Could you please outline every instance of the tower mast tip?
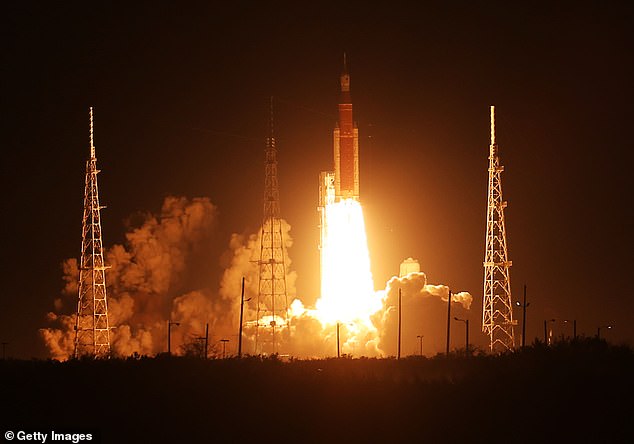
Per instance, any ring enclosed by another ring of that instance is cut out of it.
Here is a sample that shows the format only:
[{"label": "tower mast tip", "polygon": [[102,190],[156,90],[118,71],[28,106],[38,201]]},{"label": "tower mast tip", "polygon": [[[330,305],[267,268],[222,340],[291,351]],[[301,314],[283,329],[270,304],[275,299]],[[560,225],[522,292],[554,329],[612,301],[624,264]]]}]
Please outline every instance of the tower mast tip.
[{"label": "tower mast tip", "polygon": [[273,96],[272,94],[269,98],[269,128],[268,141],[270,145],[270,146],[274,147],[275,143],[274,136],[274,113]]},{"label": "tower mast tip", "polygon": [[95,150],[93,137],[94,137],[93,116],[93,107],[89,107],[90,117],[90,140],[91,158],[95,158]]},{"label": "tower mast tip", "polygon": [[491,105],[490,108],[490,112],[491,116],[490,121],[491,119],[491,145],[495,145],[496,144],[495,137],[495,106]]}]

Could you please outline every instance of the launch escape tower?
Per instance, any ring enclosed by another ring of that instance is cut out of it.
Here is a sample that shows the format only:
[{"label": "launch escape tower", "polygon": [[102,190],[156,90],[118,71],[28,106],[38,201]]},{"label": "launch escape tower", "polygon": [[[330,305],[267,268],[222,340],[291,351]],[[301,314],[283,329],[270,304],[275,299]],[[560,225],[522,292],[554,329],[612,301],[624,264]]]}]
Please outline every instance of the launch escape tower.
[{"label": "launch escape tower", "polygon": [[73,357],[77,358],[86,355],[96,357],[108,357],[110,353],[110,345],[105,273],[106,267],[104,262],[100,212],[103,207],[99,205],[97,174],[101,171],[97,169],[95,150],[93,142],[93,111],[90,107],[90,158],[86,164],[86,169],[82,237],[81,258],[79,267],[78,300],[75,329],[75,336]]},{"label": "launch escape tower", "polygon": [[484,293],[482,329],[490,338],[490,352],[501,352],[514,349],[514,326],[517,322],[513,320],[512,302],[509,270],[512,264],[508,259],[504,212],[507,202],[503,200],[501,174],[505,169],[500,164],[498,153],[498,146],[495,139],[495,107],[491,105],[491,139],[488,174],[488,192],[486,242],[484,265]]},{"label": "launch escape tower", "polygon": [[269,354],[279,353],[278,344],[280,338],[276,336],[276,329],[280,328],[288,330],[288,304],[286,286],[286,270],[284,252],[284,243],[280,213],[279,193],[277,171],[277,152],[274,135],[273,124],[273,97],[270,101],[269,134],[266,140],[264,198],[264,212],[262,225],[260,258],[258,262],[259,268],[259,289],[257,303],[256,354],[264,353]]}]

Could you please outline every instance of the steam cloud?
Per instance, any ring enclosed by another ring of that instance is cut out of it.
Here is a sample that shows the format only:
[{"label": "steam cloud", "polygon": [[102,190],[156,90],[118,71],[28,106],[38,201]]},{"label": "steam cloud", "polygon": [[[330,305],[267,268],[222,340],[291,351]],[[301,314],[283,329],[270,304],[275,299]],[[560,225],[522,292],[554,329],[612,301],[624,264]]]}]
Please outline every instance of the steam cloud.
[{"label": "steam cloud", "polygon": [[[172,328],[172,352],[181,353],[205,332],[205,324],[209,322],[211,345],[220,337],[231,339],[226,351],[232,355],[236,350],[240,301],[241,279],[245,276],[245,299],[252,299],[245,303],[243,353],[255,353],[255,324],[258,287],[258,264],[261,234],[232,234],[224,259],[226,266],[217,291],[207,282],[199,288],[190,288],[190,283],[199,281],[191,273],[199,273],[200,264],[214,262],[209,253],[212,233],[217,217],[217,208],[206,198],[166,197],[159,216],[146,214],[141,224],[127,233],[125,245],[115,245],[106,251],[106,263],[112,267],[107,272],[109,322],[112,327],[111,346],[115,355],[128,356],[133,354],[152,355],[166,350],[167,334],[167,318],[181,325]],[[342,352],[358,356],[396,355],[398,289],[401,289],[403,310],[402,331],[404,354],[410,354],[416,347],[416,336],[424,332],[441,331],[449,288],[443,285],[429,285],[425,273],[415,272],[402,277],[393,277],[387,282],[385,290],[381,290],[382,306],[370,319],[370,325],[340,325]],[[292,245],[289,223],[282,221],[288,300],[290,304],[290,330],[279,337],[282,342],[279,348],[297,357],[316,357],[333,356],[336,352],[336,325],[321,324],[313,307],[305,307],[295,290],[296,274],[292,270],[288,250]],[[40,334],[51,356],[56,359],[68,359],[73,353],[75,314],[77,296],[78,262],[73,258],[62,263],[64,285],[61,297],[54,300],[54,310],[46,315],[51,327],[40,329]],[[452,304],[456,306],[456,315],[460,316],[471,307],[472,297],[468,292],[452,294]],[[426,354],[440,351],[440,344],[425,342]]]},{"label": "steam cloud", "polygon": [[[115,245],[105,252],[106,263],[112,267],[105,272],[108,288],[108,309],[110,326],[116,327],[111,330],[111,345],[115,354],[125,356],[135,353],[144,354],[154,354],[165,350],[167,318],[180,323],[180,327],[172,329],[172,341],[175,351],[192,336],[204,333],[204,323],[213,321],[218,325],[222,324],[230,314],[226,311],[222,301],[208,289],[188,289],[188,269],[194,258],[209,245],[211,231],[216,220],[217,208],[206,198],[166,197],[159,216],[146,214],[141,225],[126,234],[126,245]],[[40,334],[52,357],[58,359],[67,359],[73,352],[75,314],[58,314],[64,311],[73,313],[76,309],[78,266],[76,259],[69,259],[63,262],[64,284],[62,296],[54,301],[55,311],[46,315],[53,327],[40,329]]]},{"label": "steam cloud", "polygon": [[[243,345],[243,352],[255,354],[255,322],[257,315],[257,308],[259,288],[259,267],[257,263],[260,258],[261,229],[257,234],[233,234],[230,241],[229,263],[222,276],[219,293],[227,308],[231,310],[233,338],[237,341],[237,333],[239,326],[239,315],[240,301],[238,297],[241,293],[241,279],[245,277],[245,294]],[[293,242],[290,232],[291,226],[282,218],[281,224],[286,274],[286,289],[289,303],[296,294],[296,272],[290,270],[292,262],[287,250],[292,246]],[[288,347],[285,342],[282,347]]]},{"label": "steam cloud", "polygon": [[[414,272],[402,277],[393,277],[388,281],[385,291],[384,304],[382,312],[376,314],[374,320],[380,335],[379,348],[388,355],[396,355],[397,344],[398,302],[398,291],[401,290],[402,317],[402,351],[404,355],[413,354],[417,347],[417,336],[422,335],[428,338],[426,345],[426,354],[433,354],[441,351],[444,343],[445,336],[443,332],[446,320],[446,307],[449,294],[449,286],[428,284],[426,274],[422,272]],[[473,298],[468,292],[452,293],[452,308],[457,316],[463,316],[470,308]],[[428,341],[435,337],[435,342]]]}]

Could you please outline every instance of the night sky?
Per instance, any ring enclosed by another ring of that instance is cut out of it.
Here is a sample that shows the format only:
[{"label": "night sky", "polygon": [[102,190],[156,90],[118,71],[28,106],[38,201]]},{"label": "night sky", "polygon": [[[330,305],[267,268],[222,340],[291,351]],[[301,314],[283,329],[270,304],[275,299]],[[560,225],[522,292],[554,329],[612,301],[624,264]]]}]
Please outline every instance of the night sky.
[{"label": "night sky", "polygon": [[221,6],[212,2],[182,4],[176,2],[56,3],[25,1],[3,6],[2,122],[3,146],[2,289],[0,293],[0,341],[8,342],[6,355],[23,358],[47,356],[38,334],[63,286],[61,261],[79,255],[85,162],[89,154],[88,107],[94,106],[100,192],[105,246],[122,242],[135,213],[159,211],[164,196],[209,197],[219,210],[207,276],[217,284],[223,269],[222,258],[232,233],[254,233],[261,221],[268,96],[274,95],[282,215],[291,225],[295,244],[289,252],[298,275],[297,292],[306,303],[314,302],[319,288],[317,189],[319,171],[332,169],[332,140],[343,51],[348,55],[354,111],[360,134],[361,189],[376,289],[384,287],[403,259],[417,258],[430,283],[443,284],[475,296],[471,312],[473,342],[485,346],[487,337],[480,333],[489,138],[489,105],[496,105],[497,132],[503,175],[513,299],[520,299],[524,282],[528,285],[527,340],[542,336],[544,319],[557,319],[554,334],[573,334],[562,319],[577,319],[579,334],[594,335],[598,326],[612,324],[614,328],[601,334],[613,343],[634,343],[632,275],[632,133],[634,14],[626,2],[556,2],[509,4],[502,2],[452,2],[452,6],[424,6],[375,9],[368,3],[291,7],[285,4]]}]

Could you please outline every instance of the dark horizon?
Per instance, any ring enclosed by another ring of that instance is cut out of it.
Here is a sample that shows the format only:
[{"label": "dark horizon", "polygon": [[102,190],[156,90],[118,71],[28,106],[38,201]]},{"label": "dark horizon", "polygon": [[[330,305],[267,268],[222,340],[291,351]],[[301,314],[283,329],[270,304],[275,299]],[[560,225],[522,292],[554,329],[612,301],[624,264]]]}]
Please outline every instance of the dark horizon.
[{"label": "dark horizon", "polygon": [[[6,431],[57,431],[63,426],[72,433],[93,433],[93,442],[203,442],[223,436],[239,442],[261,439],[263,429],[276,434],[276,442],[414,442],[423,439],[444,442],[540,442],[547,436],[550,441],[631,442],[630,411],[627,407],[632,389],[633,349],[617,347],[595,339],[560,343],[551,348],[540,345],[512,354],[401,359],[358,359],[338,358],[283,361],[276,357],[208,360],[193,358],[171,357],[54,361],[0,361],[0,369],[6,382],[5,399],[11,407],[3,417]],[[76,408],[70,416],[67,409],[50,408],[50,400],[68,397],[70,387],[92,388],[100,410]],[[267,408],[255,409],[247,415],[245,405],[267,401]],[[342,418],[342,427],[328,427],[333,418]]]},{"label": "dark horizon", "polygon": [[[555,318],[555,336],[573,334],[565,320],[577,319],[579,335],[593,336],[600,325],[615,326],[603,336],[612,343],[634,344],[633,304],[629,282],[632,244],[631,185],[632,57],[632,10],[626,5],[581,4],[420,6],[418,10],[388,11],[350,5],[338,13],[307,6],[281,13],[262,6],[244,7],[145,5],[48,5],[31,2],[8,5],[4,20],[7,62],[3,70],[6,140],[2,181],[5,192],[3,275],[6,285],[0,299],[0,340],[7,343],[7,356],[22,358],[47,356],[37,329],[49,326],[46,318],[63,286],[61,262],[79,255],[84,167],[89,152],[88,108],[93,105],[101,200],[108,207],[102,215],[105,246],[125,243],[125,235],[147,212],[157,214],[165,196],[207,197],[219,210],[206,254],[183,287],[187,291],[205,286],[215,291],[219,285],[231,233],[254,233],[261,221],[268,97],[275,97],[282,216],[290,223],[294,245],[289,252],[297,275],[297,294],[308,304],[315,301],[319,286],[317,187],[319,171],[332,169],[332,129],[336,120],[341,54],[346,51],[351,78],[351,94],[360,135],[360,195],[364,206],[375,287],[381,289],[406,257],[417,258],[429,282],[472,293],[471,341],[485,347],[487,338],[480,332],[490,105],[495,105],[504,188],[513,298],[521,301],[522,285],[528,284],[527,342],[543,336],[543,320]],[[463,324],[454,323],[452,348],[462,346]]]}]

